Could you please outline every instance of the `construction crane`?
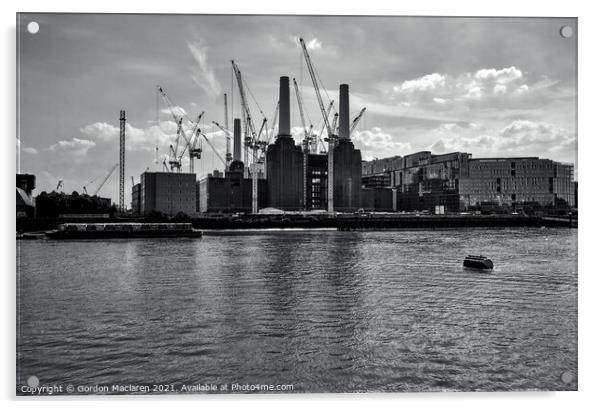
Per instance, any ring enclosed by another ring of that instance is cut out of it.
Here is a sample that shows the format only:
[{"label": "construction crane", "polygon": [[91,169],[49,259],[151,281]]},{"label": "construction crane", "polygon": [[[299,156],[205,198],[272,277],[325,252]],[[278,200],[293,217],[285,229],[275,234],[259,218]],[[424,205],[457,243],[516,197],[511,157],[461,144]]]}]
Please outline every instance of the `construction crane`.
[{"label": "construction crane", "polygon": [[[255,100],[263,119],[259,132],[256,132],[246,95],[244,82],[240,70],[233,59],[231,63],[237,82],[240,94],[241,103],[241,107],[245,124],[245,164],[250,170],[252,178],[252,213],[258,213],[258,174],[263,166],[260,162],[264,155],[263,153],[267,146],[267,142],[259,140],[265,128],[267,134],[267,118]],[[252,164],[248,160],[248,149],[252,149]]]},{"label": "construction crane", "polygon": [[[270,144],[274,134],[276,125],[276,122],[278,118],[280,104],[278,100],[276,107],[272,122],[270,129],[268,138],[266,141],[266,146]],[[264,152],[265,154],[265,149]]]},{"label": "construction crane", "polygon": [[228,114],[227,95],[228,94],[224,93],[224,116],[225,122],[224,120],[224,125],[227,129],[229,127]]},{"label": "construction crane", "polygon": [[55,190],[58,191],[59,191],[59,190],[63,185],[63,180],[61,179],[59,179]]},{"label": "construction crane", "polygon": [[265,159],[265,155],[267,150],[267,146],[270,144],[275,132],[276,123],[278,119],[279,109],[280,103],[278,102],[275,109],[274,115],[272,121],[270,129],[266,129],[267,137],[265,142],[266,142],[262,150],[258,160],[259,163],[263,163]]},{"label": "construction crane", "polygon": [[201,132],[200,128],[197,128],[196,133],[193,138],[192,144],[189,148],[189,169],[190,173],[194,173],[194,159],[198,159],[201,160],[202,150],[202,146],[200,145],[201,139],[200,140]]},{"label": "construction crane", "polygon": [[312,138],[312,134],[313,126],[310,120],[310,125],[308,129],[306,125],[305,115],[303,107],[302,98],[295,78],[293,78],[293,82],[298,104],[299,108],[299,114],[304,133],[303,148],[304,152],[308,153],[310,149],[310,145]]},{"label": "construction crane", "polygon": [[92,195],[92,196],[96,196],[98,193],[106,183],[115,170],[119,165],[119,163],[116,163],[102,181]]},{"label": "construction crane", "polygon": [[[176,143],[178,143],[180,135],[186,140],[186,145],[183,152],[178,155],[177,157],[180,162],[187,148],[191,157],[191,174],[194,168],[193,158],[201,159],[201,149],[197,147],[198,145],[199,135],[203,137],[221,162],[226,166],[226,162],[206,135],[200,131],[199,125],[203,112],[198,116],[197,121],[193,121],[184,112],[182,118],[186,118],[189,123],[194,124],[192,131],[192,137],[193,141],[191,141],[183,130],[176,136]],[[175,112],[174,105],[163,88],[161,86],[157,86],[158,92],[162,97],[176,123],[178,123],[179,119]],[[173,149],[176,154],[177,152],[177,147]],[[164,165],[166,167],[165,162]]]},{"label": "construction crane", "polygon": [[174,144],[170,144],[169,149],[169,162],[170,170],[173,171],[175,167],[179,172],[181,168],[181,162],[178,157],[179,137],[182,131],[182,122],[183,118],[179,118],[177,122],[176,143],[175,149],[173,145]]},{"label": "construction crane", "polygon": [[[232,162],[231,145],[231,138],[228,137],[228,133],[229,132],[223,131],[226,132],[226,157],[227,167]],[[227,95],[228,94],[224,93],[224,126],[227,130],[229,126],[228,116]]]},{"label": "construction crane", "polygon": [[88,195],[87,188],[87,186],[95,182],[99,177],[100,176],[97,176],[95,177],[84,185],[82,188],[84,194],[87,195]]},{"label": "construction crane", "polygon": [[366,110],[365,106],[364,108],[362,108],[358,115],[353,119],[352,124],[350,128],[350,135],[351,135],[359,123],[359,122],[361,119]]},{"label": "construction crane", "polygon": [[232,138],[232,134],[231,131],[226,128],[215,121],[212,121],[213,124],[217,126],[220,130],[224,132],[226,140],[226,159],[225,157],[226,165],[226,171],[228,170],[229,166],[232,161],[232,155],[230,151],[230,142]]},{"label": "construction crane", "polygon": [[327,193],[328,213],[334,213],[334,191],[333,187],[334,183],[334,148],[336,141],[336,137],[334,134],[334,127],[331,127],[329,122],[328,117],[321,94],[316,73],[303,38],[299,39],[308,69],[316,95],[320,109],[328,134],[328,189]]},{"label": "construction crane", "polygon": [[231,60],[232,67],[236,78],[239,90],[245,126],[245,136],[244,140],[245,148],[245,164],[249,166],[248,154],[248,150],[251,149],[253,153],[253,163],[257,162],[258,158],[258,152],[266,147],[266,142],[260,140],[261,133],[267,123],[267,119],[260,107],[259,110],[263,116],[263,120],[259,132],[257,132],[253,121],[246,94],[245,89],[245,85],[240,70],[234,61],[235,60]]},{"label": "construction crane", "polygon": [[306,45],[302,37],[299,39],[308,69],[316,95],[321,112],[324,120],[327,125],[328,134],[329,136],[333,134],[333,130],[328,124],[328,118],[322,97],[315,70],[307,49]]},{"label": "construction crane", "polygon": [[178,158],[178,161],[180,164],[184,155],[188,150],[189,156],[189,172],[194,174],[194,158],[201,160],[201,148],[197,146],[199,141],[200,135],[200,127],[199,129],[200,122],[204,114],[204,111],[198,115],[196,122],[194,122],[190,139],[187,138],[184,131],[181,132],[186,142],[186,146],[185,147],[180,154]]},{"label": "construction crane", "polygon": [[176,146],[170,145],[169,150],[169,165],[171,172],[175,168],[179,171],[181,168],[181,162],[178,161],[178,152],[180,135],[182,131],[182,125],[183,117],[178,117],[175,112],[174,106],[164,90],[161,86],[157,86],[157,90],[163,99],[169,110],[175,123],[177,124],[176,139]]},{"label": "construction crane", "polygon": [[[326,126],[326,122],[323,121],[320,131],[318,134],[318,138],[322,147],[323,151],[326,152],[326,148],[324,145],[324,140],[321,136],[324,132]],[[334,100],[331,100],[327,111],[327,117],[329,117],[331,111],[334,106]]]}]

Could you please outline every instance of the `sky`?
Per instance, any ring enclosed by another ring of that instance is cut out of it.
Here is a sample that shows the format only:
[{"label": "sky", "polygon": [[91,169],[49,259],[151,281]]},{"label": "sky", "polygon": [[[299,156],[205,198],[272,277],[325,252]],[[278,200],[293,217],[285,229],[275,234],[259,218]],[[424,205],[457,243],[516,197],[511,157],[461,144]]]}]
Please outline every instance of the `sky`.
[{"label": "sky", "polygon": [[[53,190],[62,179],[64,192],[95,190],[119,159],[119,110],[126,110],[125,202],[130,205],[131,177],[137,181],[144,170],[160,170],[176,137],[176,124],[156,88],[162,86],[179,113],[194,119],[204,111],[201,128],[221,156],[225,156],[226,135],[211,122],[224,123],[224,92],[228,95],[229,129],[234,117],[241,117],[240,100],[230,61],[235,60],[250,91],[247,95],[257,129],[265,115],[271,125],[278,98],[279,76],[297,78],[308,119],[316,128],[321,128],[321,116],[298,39],[303,37],[325,90],[323,98],[338,101],[338,84],[349,84],[351,117],[365,107],[367,111],[351,137],[366,161],[427,150],[436,154],[457,151],[473,153],[473,157],[535,156],[576,164],[577,154],[576,85],[577,71],[577,19],[539,18],[351,17],[326,16],[122,15],[66,14],[23,14],[18,17],[18,164],[22,173],[34,173],[38,179],[35,193]],[[224,166],[209,145],[204,142],[202,160],[194,162],[198,177]],[[291,118],[294,136],[299,142],[303,134],[295,94],[291,83]],[[118,200],[118,179],[116,170],[98,194]],[[559,35],[562,26],[571,26],[574,35],[568,38]],[[31,20],[39,23],[39,31],[33,35],[26,30]],[[182,169],[188,169],[187,154]]]}]

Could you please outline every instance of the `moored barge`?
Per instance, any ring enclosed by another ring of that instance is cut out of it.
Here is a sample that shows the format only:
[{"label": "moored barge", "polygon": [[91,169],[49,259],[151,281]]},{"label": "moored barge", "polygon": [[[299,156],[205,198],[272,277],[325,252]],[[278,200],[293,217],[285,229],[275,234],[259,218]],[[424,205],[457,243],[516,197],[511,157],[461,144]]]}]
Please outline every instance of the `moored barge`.
[{"label": "moored barge", "polygon": [[203,235],[202,231],[194,229],[191,223],[66,223],[58,226],[58,229],[46,232],[46,236],[51,239],[95,239],[118,238],[125,238],[182,237],[199,238]]},{"label": "moored barge", "polygon": [[463,266],[468,268],[484,270],[493,270],[493,261],[488,258],[480,255],[478,256],[473,255],[469,255],[464,259]]}]

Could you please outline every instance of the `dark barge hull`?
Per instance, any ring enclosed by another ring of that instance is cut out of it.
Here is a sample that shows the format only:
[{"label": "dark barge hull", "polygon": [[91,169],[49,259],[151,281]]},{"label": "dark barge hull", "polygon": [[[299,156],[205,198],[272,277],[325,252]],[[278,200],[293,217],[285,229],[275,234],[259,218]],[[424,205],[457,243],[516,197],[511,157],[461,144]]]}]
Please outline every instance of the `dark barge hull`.
[{"label": "dark barge hull", "polygon": [[474,256],[469,256],[464,260],[463,265],[464,267],[469,268],[484,270],[489,270],[493,269],[493,263],[491,260],[484,257]]},{"label": "dark barge hull", "polygon": [[74,239],[95,239],[130,238],[201,238],[203,235],[202,231],[186,231],[151,230],[147,231],[54,231],[46,232],[46,236],[51,239],[61,239],[65,240]]}]

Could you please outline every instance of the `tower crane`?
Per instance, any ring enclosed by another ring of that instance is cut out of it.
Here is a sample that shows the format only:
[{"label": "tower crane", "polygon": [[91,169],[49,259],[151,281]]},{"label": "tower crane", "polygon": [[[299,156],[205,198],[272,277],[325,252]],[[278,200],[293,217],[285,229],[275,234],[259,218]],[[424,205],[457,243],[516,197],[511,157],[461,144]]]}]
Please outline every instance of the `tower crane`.
[{"label": "tower crane", "polygon": [[278,118],[279,110],[280,103],[278,102],[276,106],[276,107],[272,121],[271,126],[269,129],[270,130],[266,129],[267,136],[265,145],[264,145],[258,160],[259,163],[263,163],[265,159],[266,149],[267,151],[267,146],[270,144],[275,132],[276,122]]},{"label": "tower crane", "polygon": [[186,142],[186,146],[185,147],[180,154],[177,161],[181,164],[182,159],[187,150],[189,154],[189,172],[194,174],[194,158],[201,160],[201,149],[198,145],[199,140],[200,136],[200,131],[199,124],[204,114],[203,110],[198,116],[196,121],[193,126],[190,139],[187,138],[184,131],[181,132]]},{"label": "tower crane", "polygon": [[330,126],[327,114],[322,97],[315,70],[303,38],[299,39],[308,69],[316,95],[320,109],[328,134],[328,188],[327,195],[328,209],[329,214],[334,212],[334,191],[333,187],[334,183],[334,146],[336,142],[336,137],[334,134],[334,128]]},{"label": "tower crane", "polygon": [[245,125],[245,136],[244,140],[245,148],[245,164],[249,166],[248,153],[248,149],[253,150],[253,162],[257,162],[258,158],[258,151],[264,148],[266,142],[260,140],[261,133],[267,123],[267,118],[264,116],[261,127],[259,132],[257,132],[252,118],[245,90],[245,85],[240,70],[234,60],[231,60],[232,67],[236,78],[241,100],[241,108],[242,108]]},{"label": "tower crane", "polygon": [[97,180],[99,176],[97,176],[95,177],[84,185],[82,188],[84,194],[87,195],[88,195],[87,188],[87,186],[93,183]]},{"label": "tower crane", "polygon": [[230,142],[232,138],[231,131],[226,128],[215,121],[211,122],[218,127],[218,128],[224,132],[226,139],[226,167],[228,168],[232,160],[232,155],[230,151]]},{"label": "tower crane", "polygon": [[189,148],[189,169],[190,173],[194,173],[194,159],[198,159],[201,160],[202,148],[200,144],[201,140],[201,132],[200,128],[197,128],[190,147]]},{"label": "tower crane", "polygon": [[335,113],[333,117],[333,121],[331,127],[332,130],[338,129],[337,124],[339,115],[337,114],[339,113]]},{"label": "tower crane", "polygon": [[320,90],[314,67],[310,57],[305,43],[302,37],[299,39],[308,69],[316,95],[320,109],[320,111],[327,126],[328,133],[329,137],[333,134],[333,129],[329,126],[328,122],[328,118]]},{"label": "tower crane", "polygon": [[175,167],[179,171],[181,167],[181,163],[178,158],[179,139],[182,132],[182,123],[183,117],[178,117],[175,112],[173,104],[167,95],[167,94],[161,86],[157,86],[157,90],[161,96],[168,108],[171,114],[174,121],[177,125],[176,140],[176,146],[170,145],[169,152],[169,165],[171,172]]},{"label": "tower crane", "polygon": [[[236,63],[232,59],[231,63],[237,82],[240,94],[241,105],[245,122],[245,163],[249,168],[252,178],[252,213],[258,213],[258,174],[264,164],[259,161],[263,159],[263,152],[266,148],[268,142],[259,140],[265,128],[267,134],[267,119],[260,107],[259,109],[263,117],[262,126],[257,134],[248,103],[245,90],[245,84],[243,80],[242,75]],[[248,161],[248,151],[249,148],[253,151],[252,164]],[[247,133],[250,131],[251,136]],[[261,150],[261,156],[259,153]]]},{"label": "tower crane", "polygon": [[[198,135],[202,136],[209,145],[220,161],[226,166],[226,162],[206,135],[200,130],[199,125],[203,113],[200,114],[196,121],[191,120],[185,113],[181,118],[186,118],[189,123],[194,124],[192,132],[192,137],[190,140],[184,131],[183,131],[177,135],[176,142],[178,142],[181,135],[186,141],[186,145],[183,152],[178,157],[180,161],[187,148],[192,159],[194,158],[201,159],[201,149],[197,147],[199,138]],[[168,107],[170,112],[176,123],[180,122],[174,110],[174,105],[167,95],[166,91],[160,86],[156,86],[159,93]],[[191,169],[194,170],[193,160],[191,160]],[[191,146],[193,150],[190,150]],[[178,152],[174,149],[176,153]]]},{"label": "tower crane", "polygon": [[102,181],[92,195],[92,196],[96,196],[98,193],[106,183],[115,170],[119,165],[119,163],[116,163]]},{"label": "tower crane", "polygon": [[183,118],[179,118],[177,122],[176,143],[175,149],[173,145],[174,144],[170,144],[169,151],[169,165],[171,172],[175,167],[180,172],[181,166],[181,162],[178,158],[178,152],[179,138],[182,131],[182,122]]},{"label": "tower crane", "polygon": [[[230,142],[231,138],[228,138],[228,132],[224,131],[226,134],[226,161],[228,166],[232,161],[231,147],[231,143]],[[228,116],[227,95],[228,94],[224,93],[224,126],[227,130],[229,126]]]},{"label": "tower crane", "polygon": [[357,116],[353,119],[350,129],[350,135],[351,135],[359,123],[359,122],[361,119],[367,108],[363,107]]},{"label": "tower crane", "polygon": [[59,190],[63,185],[63,180],[61,179],[59,179],[55,190],[58,191],[59,191]]},{"label": "tower crane", "polygon": [[[266,142],[266,146],[270,144],[274,134],[276,125],[276,122],[278,118],[280,104],[278,100],[276,107],[272,122],[270,129],[268,138]],[[264,152],[265,154],[265,149]]]},{"label": "tower crane", "polygon": [[303,148],[304,152],[309,152],[311,143],[312,137],[313,124],[310,123],[309,130],[306,125],[305,116],[301,95],[295,78],[293,78],[293,82],[297,100],[299,108],[299,114],[304,133]]},{"label": "tower crane", "polygon": [[[321,139],[321,136],[324,132],[326,125],[325,121],[324,123],[323,121],[322,124],[320,131],[318,135],[318,139],[319,139],[321,145],[324,152],[326,151],[326,149],[324,145],[324,141],[322,137]],[[331,100],[327,111],[327,117],[329,117],[331,111],[334,105],[335,100]]]}]

